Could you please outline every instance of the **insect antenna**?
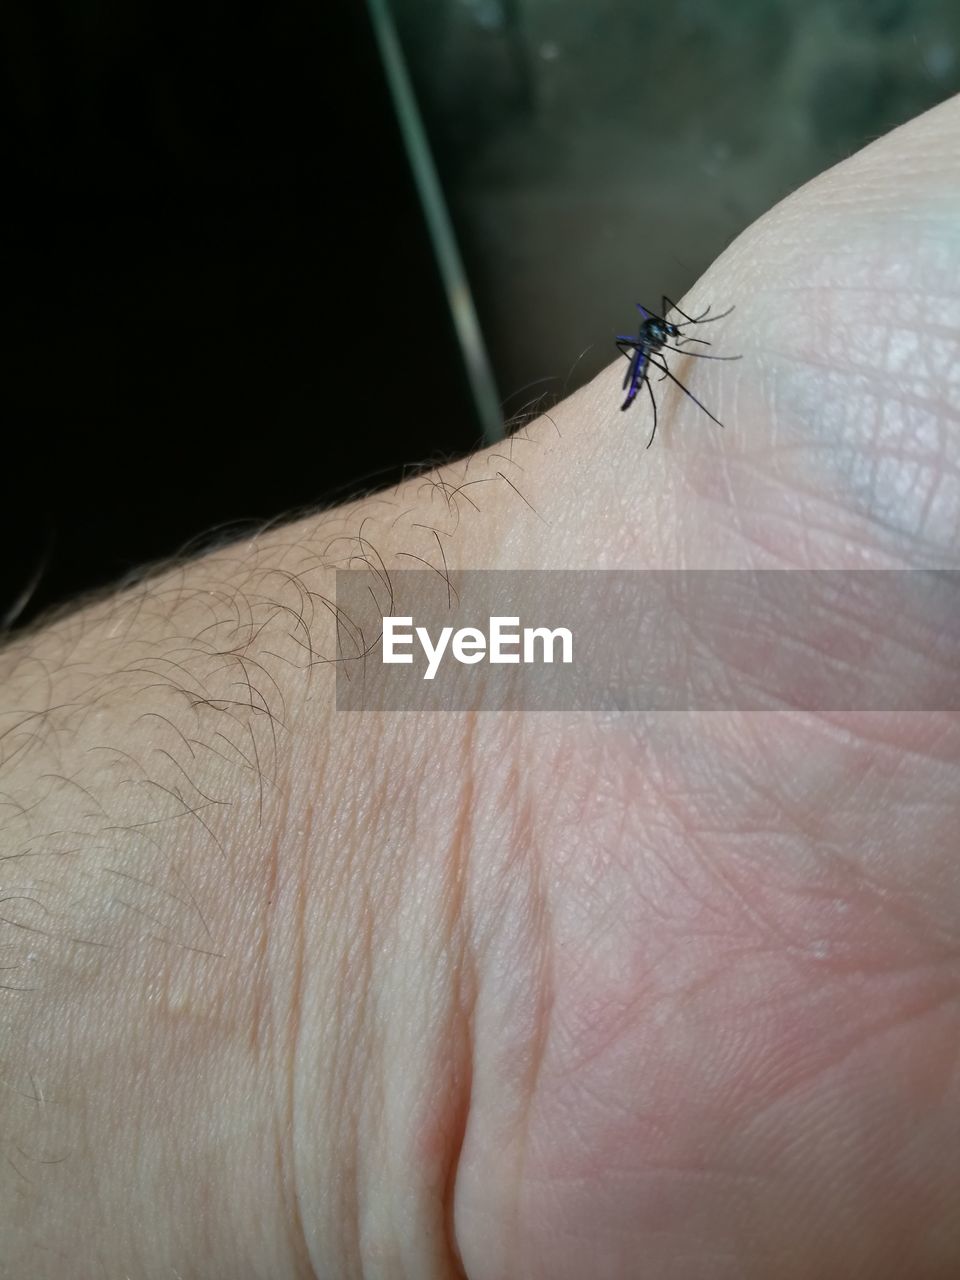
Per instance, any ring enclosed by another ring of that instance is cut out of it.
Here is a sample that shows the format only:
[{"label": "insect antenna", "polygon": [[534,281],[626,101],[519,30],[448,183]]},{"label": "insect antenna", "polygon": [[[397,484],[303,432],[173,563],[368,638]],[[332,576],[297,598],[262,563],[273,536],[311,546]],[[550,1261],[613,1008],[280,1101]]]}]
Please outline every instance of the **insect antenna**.
[{"label": "insect antenna", "polygon": [[[712,323],[723,319],[730,315],[736,306],[731,306],[725,312],[710,316],[709,313],[711,309],[708,305],[706,310],[698,317],[689,317],[677,307],[674,308],[684,316],[687,323],[697,324],[708,323]],[[686,327],[686,324],[676,326],[682,328]]]}]

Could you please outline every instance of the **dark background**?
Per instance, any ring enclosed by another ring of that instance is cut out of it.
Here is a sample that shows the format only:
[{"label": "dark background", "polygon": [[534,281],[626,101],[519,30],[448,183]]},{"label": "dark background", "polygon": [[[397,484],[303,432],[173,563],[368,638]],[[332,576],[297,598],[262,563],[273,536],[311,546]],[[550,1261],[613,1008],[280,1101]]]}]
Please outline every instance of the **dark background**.
[{"label": "dark background", "polygon": [[7,0],[0,16],[3,52],[0,118],[4,263],[2,302],[2,567],[0,618],[9,618],[38,577],[17,625],[86,589],[108,583],[225,525],[238,527],[399,478],[405,464],[467,451],[480,436],[428,240],[364,7],[292,2],[268,8],[257,21],[216,0],[181,5],[135,0],[37,2]]},{"label": "dark background", "polygon": [[[0,212],[6,249],[0,307],[0,424],[2,428],[0,620],[30,621],[46,608],[185,548],[397,480],[411,466],[469,451],[481,434],[397,120],[410,120],[402,90],[390,98],[365,0],[281,0],[254,19],[217,0],[160,4],[158,0],[8,0],[0,9]],[[613,336],[635,322],[635,302],[680,298],[739,231],[792,190],[896,125],[960,90],[960,5],[951,0],[597,0],[391,0],[377,9],[393,18],[476,307],[491,370],[478,403],[501,407],[509,428],[596,374],[614,356]]]}]

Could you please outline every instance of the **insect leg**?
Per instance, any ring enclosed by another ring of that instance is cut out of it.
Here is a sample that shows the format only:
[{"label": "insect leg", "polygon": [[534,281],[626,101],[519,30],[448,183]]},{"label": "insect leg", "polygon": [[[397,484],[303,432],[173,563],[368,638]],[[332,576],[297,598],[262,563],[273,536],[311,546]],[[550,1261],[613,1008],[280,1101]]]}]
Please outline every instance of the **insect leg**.
[{"label": "insect leg", "polygon": [[716,360],[733,361],[743,359],[742,355],[730,356],[723,356],[700,353],[686,352],[677,347],[672,347],[665,344],[663,348],[677,353],[696,358],[703,358]]},{"label": "insect leg", "polygon": [[643,380],[647,387],[653,409],[653,427],[650,438],[646,447],[649,448],[652,444],[657,429],[658,415],[656,400],[650,383],[649,376],[645,375]]},{"label": "insect leg", "polygon": [[681,383],[670,371],[664,362],[656,364],[656,367],[661,368],[666,376],[670,378],[707,416],[719,426],[723,427],[724,424],[710,412],[703,403]]}]

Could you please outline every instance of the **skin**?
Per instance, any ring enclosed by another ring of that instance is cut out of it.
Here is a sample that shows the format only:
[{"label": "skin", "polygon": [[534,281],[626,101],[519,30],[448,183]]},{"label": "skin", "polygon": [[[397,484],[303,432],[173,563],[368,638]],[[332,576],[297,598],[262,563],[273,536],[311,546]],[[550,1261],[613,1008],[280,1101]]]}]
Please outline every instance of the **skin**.
[{"label": "skin", "polygon": [[686,713],[645,722],[585,715],[368,716],[335,712],[331,600],[337,563],[414,567],[410,555],[457,568],[798,568],[957,567],[960,525],[960,100],[951,100],[794,194],[741,237],[681,304],[690,313],[735,300],[722,348],[745,357],[729,365],[673,358],[672,367],[728,425],[722,432],[664,383],[657,443],[648,453],[649,405],[619,413],[622,361],[505,445],[378,495],[224,548],[48,623],[0,652],[0,838],[2,846],[0,1037],[0,1277],[330,1277],[497,1280],[857,1280],[946,1280],[960,1273],[960,727],[951,714]]}]

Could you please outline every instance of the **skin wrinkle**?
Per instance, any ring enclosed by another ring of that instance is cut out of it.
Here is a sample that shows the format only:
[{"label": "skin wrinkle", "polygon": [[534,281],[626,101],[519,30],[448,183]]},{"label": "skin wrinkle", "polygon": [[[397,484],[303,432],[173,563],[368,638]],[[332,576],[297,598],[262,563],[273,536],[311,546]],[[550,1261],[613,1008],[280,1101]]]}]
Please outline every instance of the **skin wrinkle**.
[{"label": "skin wrinkle", "polygon": [[[864,391],[864,397],[872,402],[882,400],[882,388],[875,387],[876,371],[867,368],[849,367],[840,371],[832,361],[817,361],[808,355],[798,357],[791,353],[784,351],[775,353],[780,364],[784,365],[795,364],[798,368],[822,371],[829,370],[833,382],[848,380],[860,384]],[[944,404],[942,396],[926,399],[901,389],[897,401],[904,406],[925,410],[936,404],[939,409],[937,420],[941,418],[949,422],[960,422],[960,411]],[[940,437],[941,443],[946,443],[949,438],[945,432]],[[896,374],[891,372],[890,378],[895,380]],[[815,393],[815,387],[810,390]]]},{"label": "skin wrinkle", "polygon": [[[746,514],[740,507],[736,527],[744,548],[769,558],[771,562],[756,567],[795,568],[816,564],[828,537],[836,541],[839,553],[853,567],[909,567],[911,559],[923,557],[926,564],[939,549],[933,541],[917,541],[914,554],[905,546],[902,525],[887,521],[876,511],[860,517],[854,527],[837,534],[836,508],[812,482],[806,486],[799,482],[791,487],[791,498],[803,500],[809,504],[798,510],[777,509],[773,500],[783,489],[773,488],[770,505]],[[766,482],[768,467],[746,461],[737,463],[740,484],[755,486],[756,481]],[[729,520],[730,507],[720,498],[691,487],[696,496],[714,504],[718,520]],[[788,543],[785,534],[789,534],[789,550],[776,555],[771,548]],[[773,539],[774,520],[781,535]],[[880,531],[888,536],[882,544],[878,537]],[[755,533],[746,524],[747,514],[751,520]],[[813,514],[813,503],[817,506],[816,519]]]},{"label": "skin wrinkle", "polygon": [[473,926],[469,916],[468,893],[473,850],[476,842],[474,829],[476,794],[474,763],[477,714],[469,711],[464,718],[463,746],[461,751],[462,787],[445,868],[440,956],[448,957],[453,984],[450,1000],[453,1024],[451,1031],[452,1047],[447,1050],[450,1061],[446,1107],[450,1114],[447,1158],[442,1169],[442,1189],[441,1212],[450,1275],[466,1280],[456,1239],[454,1208],[457,1173],[469,1115],[475,1039],[474,1017],[477,983],[476,964],[471,945]]},{"label": "skin wrinkle", "polygon": [[[815,310],[784,307],[782,299],[758,294],[756,299],[766,332],[765,359],[775,358],[779,389],[787,393],[775,396],[780,417],[799,413],[805,431],[842,435],[849,443],[851,423],[832,425],[825,411],[824,370],[829,370],[834,382],[839,376],[834,363],[816,359],[812,351],[796,354],[795,330],[799,322],[815,349],[823,347],[823,330],[838,337],[844,348],[854,349],[861,340],[857,317],[858,303],[870,328],[877,312],[891,308],[890,289],[869,280],[873,268],[869,248],[861,248],[862,237],[857,237],[859,259],[864,265],[864,284],[846,297],[843,316],[820,315],[821,301],[836,275],[843,274],[848,284],[851,272],[848,263],[841,270],[830,265],[835,251],[831,237],[814,246],[803,233],[794,244],[779,219],[766,234],[775,237],[781,250],[786,250],[788,276],[807,279],[806,294],[813,297]],[[932,493],[920,497],[923,509],[919,526],[911,504],[905,510],[902,495],[896,493],[897,473],[883,474],[871,437],[865,436],[856,442],[859,454],[868,456],[873,473],[866,487],[854,488],[868,518],[877,515],[898,526],[898,533],[916,539],[931,517]],[[876,380],[885,368],[889,374],[888,394],[893,391],[906,411],[933,410],[941,452],[952,438],[945,427],[957,417],[943,397],[932,400],[917,392],[916,385],[903,385],[899,354],[884,343],[869,366],[871,399],[877,400]],[[927,255],[937,260],[937,284],[942,288],[944,279],[956,278],[956,250],[946,251],[939,239]],[[947,385],[953,371],[959,368],[960,352],[955,341],[942,351],[941,386]],[[915,275],[925,247],[912,244],[907,256],[907,279]],[[913,326],[901,326],[901,333],[915,333],[920,344],[930,315],[913,315]],[[878,239],[877,256],[881,262],[894,260],[902,270],[905,256],[890,255],[888,246]],[[845,368],[837,395],[845,406],[850,404],[843,385],[863,369]],[[854,214],[840,213],[837,225],[838,239]],[[847,469],[842,499],[848,500],[852,473]],[[803,192],[794,198],[799,206],[809,197]],[[879,416],[872,428],[866,424],[869,433],[880,429]],[[940,452],[939,464],[954,464]],[[906,318],[898,307],[896,317],[899,322]],[[949,302],[960,305],[954,293]],[[860,193],[852,186],[854,201]]]},{"label": "skin wrinkle", "polygon": [[[817,852],[825,874],[828,870],[831,882],[836,880],[838,872],[843,874],[843,892],[846,900],[859,902],[862,909],[875,909],[883,912],[885,925],[894,919],[903,926],[902,934],[905,941],[914,935],[925,918],[925,914],[903,895],[901,886],[894,881],[888,884],[851,859],[841,846],[831,844],[824,831],[811,829],[810,809],[794,806],[792,816],[795,830],[806,846]],[[775,781],[765,788],[761,788],[758,778],[754,777],[752,784],[756,794],[767,796],[772,806],[771,812],[785,813],[783,792],[775,790]],[[714,833],[698,824],[696,833],[687,830],[687,839],[695,838],[700,845]],[[836,797],[825,797],[824,813],[836,813],[838,808]],[[705,868],[712,865],[708,848],[701,849],[701,860]],[[944,960],[955,959],[955,948],[948,947],[941,955]],[[809,897],[815,890],[806,884],[800,892]],[[752,872],[754,859],[750,858],[744,868]],[[844,931],[850,926],[850,919],[845,917],[842,923]],[[837,890],[831,888],[823,891],[834,897]],[[782,839],[782,826],[777,829]],[[776,888],[772,881],[769,888]]]},{"label": "skin wrinkle", "polygon": [[511,767],[510,782],[519,803],[513,806],[513,846],[522,862],[522,873],[529,878],[527,915],[535,952],[531,980],[535,1005],[528,1047],[529,1059],[521,1088],[527,1097],[518,1128],[518,1155],[516,1164],[514,1197],[515,1213],[513,1225],[514,1239],[521,1239],[525,1206],[524,1185],[533,1111],[538,1102],[538,1086],[545,1066],[552,1028],[555,999],[551,952],[554,937],[545,872],[528,793],[516,765]]},{"label": "skin wrinkle", "polygon": [[[749,1124],[759,1125],[769,1111],[777,1107],[793,1092],[809,1092],[811,1085],[817,1082],[822,1074],[836,1072],[874,1040],[882,1038],[891,1030],[927,1016],[955,1003],[958,995],[956,979],[934,983],[920,996],[898,1001],[895,989],[876,1005],[885,1011],[869,1021],[858,1024],[856,1032],[848,1031],[844,1023],[838,1021],[827,1040],[807,1041],[801,1053],[783,1054],[776,1063],[769,1059],[756,1064],[757,1069],[749,1082],[750,1094]],[[898,969],[891,976],[890,987],[907,973]],[[828,1001],[830,997],[828,992],[823,998]]]},{"label": "skin wrinkle", "polygon": [[263,902],[260,913],[251,978],[253,1005],[251,1016],[250,1046],[255,1055],[260,1056],[264,1028],[268,1033],[267,1046],[272,1045],[272,1005],[269,1005],[265,989],[268,984],[267,964],[269,941],[271,936],[270,921],[275,912],[279,878],[279,846],[282,831],[278,831],[269,842]]},{"label": "skin wrinkle", "polygon": [[314,1268],[304,1225],[301,1194],[296,1173],[296,1160],[293,1146],[297,1123],[295,1067],[300,1055],[300,1043],[305,994],[304,983],[307,946],[306,916],[307,906],[308,862],[312,845],[314,817],[313,804],[308,802],[305,814],[305,829],[302,836],[301,859],[297,883],[293,935],[293,975],[285,1040],[285,1058],[280,1065],[280,1070],[285,1073],[285,1100],[282,1131],[277,1135],[277,1171],[282,1194],[287,1206],[286,1218],[290,1225],[292,1253],[299,1273],[309,1280],[320,1280]]},{"label": "skin wrinkle", "polygon": [[350,1120],[349,1141],[342,1146],[343,1151],[357,1153],[347,1161],[352,1173],[349,1220],[354,1228],[352,1251],[346,1255],[354,1259],[359,1273],[363,1274],[369,1252],[362,1178],[366,1152],[370,1150],[367,1133],[383,1133],[385,1103],[382,1075],[369,1065],[383,1063],[382,1036],[377,1023],[375,976],[375,957],[377,953],[376,918],[372,906],[369,886],[361,881],[354,891],[358,894],[360,926],[346,950],[353,964],[347,967],[341,994],[341,1024],[347,1028],[347,1044],[343,1047],[344,1081],[353,1077],[362,1084],[352,1097],[346,1112]]}]

